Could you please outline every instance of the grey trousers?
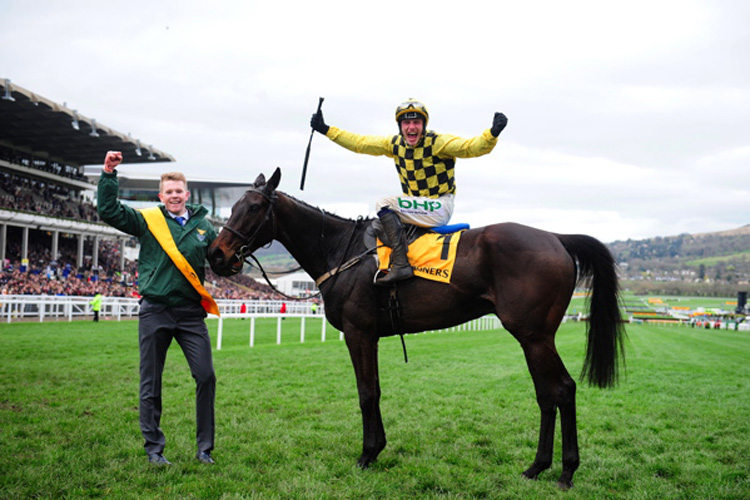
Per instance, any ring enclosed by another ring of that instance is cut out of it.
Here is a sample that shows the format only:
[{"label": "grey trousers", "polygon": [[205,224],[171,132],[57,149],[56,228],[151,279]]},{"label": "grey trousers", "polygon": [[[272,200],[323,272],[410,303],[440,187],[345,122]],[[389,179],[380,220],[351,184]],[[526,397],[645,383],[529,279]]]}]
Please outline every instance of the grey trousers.
[{"label": "grey trousers", "polygon": [[165,436],[160,427],[160,422],[162,411],[162,376],[167,352],[173,338],[178,342],[188,362],[192,376],[196,383],[196,421],[197,425],[196,438],[198,451],[210,452],[214,448],[215,425],[214,405],[216,380],[212,362],[211,343],[205,321],[206,314],[200,304],[189,304],[178,307],[172,307],[149,301],[143,298],[139,313],[140,385],[140,428],[145,441],[145,449],[147,453],[162,453],[165,446]]}]

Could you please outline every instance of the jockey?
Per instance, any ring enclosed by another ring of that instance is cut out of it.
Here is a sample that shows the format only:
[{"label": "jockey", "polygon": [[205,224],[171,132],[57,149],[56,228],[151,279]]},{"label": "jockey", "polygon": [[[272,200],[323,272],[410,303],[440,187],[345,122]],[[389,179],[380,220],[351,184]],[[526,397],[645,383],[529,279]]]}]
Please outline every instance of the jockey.
[{"label": "jockey", "polygon": [[378,156],[382,155],[393,158],[401,183],[402,195],[385,197],[376,204],[377,214],[390,241],[392,252],[391,268],[385,276],[376,280],[376,285],[388,285],[413,276],[413,270],[407,259],[407,243],[402,227],[402,222],[422,227],[435,227],[447,224],[452,215],[456,188],[454,173],[455,159],[477,157],[490,153],[497,143],[497,137],[507,124],[507,117],[502,113],[495,113],[492,126],[477,137],[467,139],[426,129],[430,114],[425,105],[417,100],[410,99],[397,106],[395,116],[399,129],[399,135],[387,136],[359,135],[326,125],[321,110],[312,115],[311,127],[337,144],[354,152]]}]

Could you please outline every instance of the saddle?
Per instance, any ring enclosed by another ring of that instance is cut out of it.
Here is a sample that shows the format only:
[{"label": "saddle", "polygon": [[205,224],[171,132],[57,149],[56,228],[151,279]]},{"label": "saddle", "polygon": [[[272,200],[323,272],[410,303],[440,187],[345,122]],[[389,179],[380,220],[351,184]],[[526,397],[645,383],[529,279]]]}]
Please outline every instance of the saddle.
[{"label": "saddle", "polygon": [[[441,251],[439,252],[440,258],[449,268],[446,273],[439,269],[436,273],[433,268],[427,267],[414,267],[415,275],[439,281],[450,282],[450,275],[455,257],[455,253],[460,234],[453,236],[453,234],[469,229],[469,225],[465,223],[456,224],[430,228],[425,228],[406,224],[404,230],[407,236],[407,246],[411,246],[416,240],[425,235],[444,235],[444,242],[440,245]],[[323,274],[314,282],[318,287],[331,277],[351,267],[360,261],[366,255],[374,254],[373,257],[376,263],[387,262],[390,255],[390,244],[379,220],[375,219],[366,227],[363,238],[363,242],[367,250],[362,254],[355,257]],[[433,253],[438,246],[431,246]],[[410,259],[411,265],[416,264]]]},{"label": "saddle", "polygon": [[[413,267],[415,276],[431,280],[450,283],[458,243],[461,231],[469,228],[468,224],[455,224],[438,228],[426,228],[409,225],[405,226],[409,262]],[[365,242],[368,248],[378,248],[375,257],[379,270],[385,270],[390,260],[391,254],[390,243],[382,228],[380,222],[376,218],[365,232]]]},{"label": "saddle", "polygon": [[[407,246],[423,235],[429,233],[448,234],[470,229],[470,225],[466,223],[459,223],[429,228],[417,226],[409,224],[404,224],[404,228],[407,238]],[[365,231],[364,242],[367,248],[372,248],[378,245],[378,239],[386,246],[391,247],[391,243],[383,230],[382,225],[379,219],[374,219]]]}]

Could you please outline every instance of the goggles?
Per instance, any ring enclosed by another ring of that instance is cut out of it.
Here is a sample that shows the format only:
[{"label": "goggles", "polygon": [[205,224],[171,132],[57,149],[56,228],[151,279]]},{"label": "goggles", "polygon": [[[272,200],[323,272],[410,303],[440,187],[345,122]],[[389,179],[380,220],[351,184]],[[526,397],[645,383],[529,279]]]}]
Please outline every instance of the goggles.
[{"label": "goggles", "polygon": [[409,100],[402,103],[397,107],[396,114],[396,120],[399,121],[402,119],[410,119],[423,118],[426,124],[429,118],[429,114],[425,105],[418,101],[414,100]]}]

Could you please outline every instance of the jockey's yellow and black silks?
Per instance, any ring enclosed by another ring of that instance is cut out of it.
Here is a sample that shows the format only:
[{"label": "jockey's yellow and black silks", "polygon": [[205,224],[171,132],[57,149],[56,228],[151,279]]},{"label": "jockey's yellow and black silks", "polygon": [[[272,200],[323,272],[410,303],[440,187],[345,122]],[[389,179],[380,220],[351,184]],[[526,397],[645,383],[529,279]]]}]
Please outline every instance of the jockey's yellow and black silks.
[{"label": "jockey's yellow and black silks", "polygon": [[383,155],[393,158],[400,178],[403,193],[410,196],[421,196],[434,198],[447,193],[455,193],[456,189],[454,173],[455,159],[477,157],[491,152],[498,140],[487,129],[479,136],[469,139],[429,131],[416,147],[411,147],[407,145],[402,135],[388,136],[361,135],[345,131],[332,126],[328,130],[327,137],[339,145],[354,152],[378,156]]},{"label": "jockey's yellow and black silks", "polygon": [[454,172],[455,162],[454,158],[441,159],[433,154],[433,148],[437,135],[430,130],[416,147],[409,147],[402,135],[392,136],[392,150],[403,193],[412,196],[420,196],[433,198],[448,193],[456,193]]}]

